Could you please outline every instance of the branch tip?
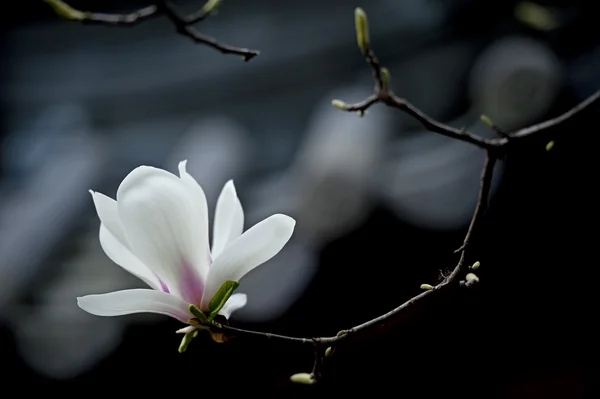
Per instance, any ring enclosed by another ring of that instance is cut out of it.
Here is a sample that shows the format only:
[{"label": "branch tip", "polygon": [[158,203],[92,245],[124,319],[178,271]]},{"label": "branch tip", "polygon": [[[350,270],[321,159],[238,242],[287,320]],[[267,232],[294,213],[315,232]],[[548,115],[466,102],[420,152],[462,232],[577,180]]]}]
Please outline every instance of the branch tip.
[{"label": "branch tip", "polygon": [[367,54],[370,48],[370,41],[369,34],[368,21],[367,16],[363,9],[359,7],[355,9],[355,28],[356,32],[357,42],[359,48],[363,54]]},{"label": "branch tip", "polygon": [[72,7],[64,1],[60,0],[42,0],[45,2],[51,7],[52,7],[56,14],[60,17],[67,20],[77,21],[81,21],[87,19],[88,13],[83,12]]},{"label": "branch tip", "polygon": [[300,384],[311,385],[315,383],[316,379],[314,375],[310,373],[299,373],[292,375],[290,378],[291,382]]}]

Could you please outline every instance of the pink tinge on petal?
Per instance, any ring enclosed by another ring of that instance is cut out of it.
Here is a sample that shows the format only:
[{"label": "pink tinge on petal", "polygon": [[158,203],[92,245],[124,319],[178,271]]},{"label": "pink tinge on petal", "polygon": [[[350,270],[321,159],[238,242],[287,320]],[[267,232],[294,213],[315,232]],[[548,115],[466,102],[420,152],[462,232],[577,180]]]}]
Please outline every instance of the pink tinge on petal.
[{"label": "pink tinge on petal", "polygon": [[154,274],[155,276],[159,282],[160,286],[162,291],[166,293],[170,293],[170,291],[168,287],[164,281],[155,273]]},{"label": "pink tinge on petal", "polygon": [[166,293],[170,293],[170,291],[168,287],[164,281],[159,279],[160,285],[161,285],[161,289]]},{"label": "pink tinge on petal", "polygon": [[181,297],[191,304],[200,305],[201,303],[202,297],[204,290],[204,282],[195,269],[187,260],[183,260],[182,263],[181,282],[180,289]]}]

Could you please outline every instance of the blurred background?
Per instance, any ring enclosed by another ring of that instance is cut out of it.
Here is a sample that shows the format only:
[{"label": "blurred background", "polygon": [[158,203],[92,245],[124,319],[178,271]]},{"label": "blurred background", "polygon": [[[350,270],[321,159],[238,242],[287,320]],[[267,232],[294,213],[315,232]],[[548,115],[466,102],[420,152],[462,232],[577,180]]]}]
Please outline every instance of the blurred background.
[{"label": "blurred background", "polygon": [[[146,314],[102,319],[79,310],[75,297],[142,285],[107,258],[97,241],[99,224],[88,189],[114,196],[120,182],[132,168],[144,163],[176,172],[179,160],[188,159],[188,170],[206,190],[211,214],[222,185],[233,177],[246,213],[246,229],[271,213],[287,213],[298,221],[293,238],[280,254],[242,280],[239,291],[248,293],[249,303],[230,320],[236,326],[297,336],[330,335],[385,312],[417,294],[421,283],[435,284],[453,264],[475,204],[484,154],[477,148],[424,131],[414,120],[383,106],[372,107],[364,118],[334,109],[330,100],[358,101],[371,94],[373,81],[355,42],[353,8],[362,6],[369,16],[373,46],[392,77],[392,88],[434,118],[488,137],[494,136],[478,119],[483,112],[505,130],[514,130],[562,113],[600,88],[600,33],[593,1],[425,0],[320,1],[225,0],[217,15],[199,24],[199,30],[228,44],[261,50],[261,55],[248,63],[192,43],[162,17],[129,28],[90,26],[60,20],[43,1],[8,2],[1,13],[0,72],[0,359],[3,386],[37,394],[117,393],[226,394],[237,392],[314,395],[366,392],[402,397],[549,398],[591,398],[599,380],[598,349],[595,230],[596,147],[590,142],[598,133],[598,106],[554,131],[557,138],[550,152],[543,141],[514,153],[497,166],[489,212],[474,241],[472,262],[481,261],[479,286],[431,304],[375,336],[338,351],[319,387],[292,386],[290,374],[311,371],[312,355],[309,348],[241,338],[219,345],[205,336],[195,340],[185,354],[178,354],[178,321]],[[149,4],[143,1],[77,1],[69,3],[80,10],[124,13]],[[202,1],[176,1],[183,11],[198,9]]]}]

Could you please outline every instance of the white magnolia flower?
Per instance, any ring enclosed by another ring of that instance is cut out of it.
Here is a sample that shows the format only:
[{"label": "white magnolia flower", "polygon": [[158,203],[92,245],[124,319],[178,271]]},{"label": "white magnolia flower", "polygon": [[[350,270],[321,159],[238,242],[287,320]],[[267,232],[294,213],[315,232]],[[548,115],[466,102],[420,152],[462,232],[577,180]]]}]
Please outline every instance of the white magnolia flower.
[{"label": "white magnolia flower", "polygon": [[[147,166],[140,166],[127,175],[118,188],[116,201],[100,193],[91,192],[101,224],[99,234],[101,246],[110,259],[149,285],[151,289],[130,289],[98,295],[90,295],[78,298],[79,307],[92,314],[100,316],[115,316],[146,312],[168,315],[184,323],[194,317],[189,310],[190,303],[207,313],[210,301],[226,281],[238,281],[246,274],[278,253],[289,240],[295,227],[295,220],[281,213],[270,216],[243,233],[244,214],[232,180],[225,183],[216,205],[211,249],[209,246],[208,208],[204,191],[193,177],[186,172],[186,160],[179,164],[179,177],[164,170]],[[219,313],[226,318],[246,304],[246,295],[237,293],[231,296]],[[179,332],[188,332],[185,328]]]}]

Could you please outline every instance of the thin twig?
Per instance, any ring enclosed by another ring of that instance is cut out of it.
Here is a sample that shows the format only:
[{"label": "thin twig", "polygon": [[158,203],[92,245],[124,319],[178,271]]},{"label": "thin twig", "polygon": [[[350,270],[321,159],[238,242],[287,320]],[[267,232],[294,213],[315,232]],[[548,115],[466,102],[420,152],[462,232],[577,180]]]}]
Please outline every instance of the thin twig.
[{"label": "thin twig", "polygon": [[[486,157],[481,176],[481,182],[476,208],[461,247],[454,252],[456,253],[461,252],[464,254],[468,246],[475,227],[481,217],[483,211],[487,206],[493,178],[493,170],[497,159],[488,151]],[[452,279],[452,275],[448,277]]]},{"label": "thin twig", "polygon": [[119,27],[131,27],[155,17],[163,15],[169,19],[175,27],[178,33],[189,38],[196,43],[204,45],[219,51],[224,54],[231,54],[241,56],[244,61],[249,61],[259,55],[259,51],[246,48],[237,47],[221,43],[214,38],[204,35],[191,25],[202,21],[214,12],[216,8],[215,2],[208,2],[197,11],[188,15],[181,14],[170,2],[165,0],[157,1],[155,5],[148,6],[129,13],[120,14],[98,13],[82,11],[73,8],[61,0],[44,0],[61,16],[66,19],[87,24],[96,24]]},{"label": "thin twig", "polygon": [[214,328],[218,331],[226,332],[235,333],[242,335],[255,336],[263,338],[276,340],[287,341],[299,344],[307,344],[314,345],[315,341],[311,338],[302,338],[282,335],[262,332],[250,330],[239,328],[224,324],[214,323]]},{"label": "thin twig", "polygon": [[224,54],[232,54],[240,56],[247,62],[259,55],[259,51],[222,44],[215,39],[211,37],[204,35],[186,22],[186,18],[177,11],[174,6],[167,1],[161,1],[157,4],[160,11],[162,11],[171,21],[175,27],[178,33],[189,38],[196,43],[205,45],[219,51]]},{"label": "thin twig", "polygon": [[465,129],[460,129],[452,127],[435,120],[413,105],[406,100],[396,96],[393,91],[381,96],[381,101],[387,105],[397,109],[409,115],[421,123],[426,130],[443,135],[450,138],[470,143],[484,149],[491,149],[496,146],[493,141],[488,139],[477,136]]},{"label": "thin twig", "polygon": [[383,83],[382,74],[382,67],[373,50],[369,47],[365,53],[365,60],[370,67],[375,81],[374,93],[366,99],[358,103],[348,104],[343,103],[337,107],[345,111],[358,112],[362,114],[373,105],[380,102],[406,113],[414,118],[422,124],[427,130],[455,139],[471,143],[485,149],[493,148],[494,144],[490,140],[479,137],[463,129],[458,129],[444,124],[435,120],[407,101],[395,95],[391,89]]},{"label": "thin twig", "polygon": [[199,10],[184,17],[185,23],[189,25],[197,23],[202,21],[216,12],[216,9],[220,1],[214,1],[208,0],[203,7],[202,6]]},{"label": "thin twig", "polygon": [[159,16],[156,6],[152,5],[152,6],[145,7],[130,13],[122,14],[115,14],[99,13],[85,12],[86,18],[81,21],[85,24],[98,24],[114,26],[134,26],[151,18]]},{"label": "thin twig", "polygon": [[[520,139],[529,137],[533,135],[537,136],[540,132],[552,129],[565,122],[586,109],[600,101],[600,90],[599,90],[580,103],[566,112],[559,116],[548,120],[519,130],[510,134],[510,139]],[[501,139],[497,142],[506,143],[509,139]]]},{"label": "thin twig", "polygon": [[489,117],[485,115],[481,115],[481,120],[489,127],[501,137],[510,138],[510,134],[499,128]]},{"label": "thin twig", "polygon": [[372,48],[368,47],[365,52],[365,60],[370,67],[375,81],[374,93],[364,100],[356,103],[348,104],[338,101],[336,106],[344,111],[357,112],[362,115],[372,106],[377,103],[383,103],[407,114],[421,123],[426,130],[443,135],[450,138],[466,142],[487,150],[499,149],[507,145],[515,139],[521,139],[555,127],[571,118],[580,112],[600,101],[600,89],[596,92],[573,108],[558,117],[524,128],[512,133],[507,133],[493,125],[493,129],[503,137],[494,139],[487,139],[476,135],[463,128],[458,129],[442,123],[432,118],[406,100],[398,96],[388,87],[383,83],[382,74],[382,67]]},{"label": "thin twig", "polygon": [[367,48],[366,54],[365,55],[365,59],[368,65],[371,67],[375,84],[375,92],[381,92],[387,90],[386,84],[384,84],[381,70],[381,66],[377,57],[375,53],[371,48]]}]

